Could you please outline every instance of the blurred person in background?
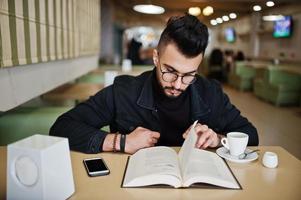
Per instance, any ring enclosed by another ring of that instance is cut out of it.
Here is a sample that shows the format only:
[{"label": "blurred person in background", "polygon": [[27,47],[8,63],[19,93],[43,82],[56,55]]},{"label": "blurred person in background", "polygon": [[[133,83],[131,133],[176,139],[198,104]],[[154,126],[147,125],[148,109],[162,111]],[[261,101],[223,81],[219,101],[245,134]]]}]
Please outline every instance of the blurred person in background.
[{"label": "blurred person in background", "polygon": [[238,51],[235,57],[235,61],[244,61],[245,59],[244,53],[242,51]]},{"label": "blurred person in background", "polygon": [[141,51],[142,43],[138,41],[133,37],[129,43],[128,45],[128,49],[127,58],[131,60],[133,65],[142,65],[143,63],[142,59],[141,58]]},{"label": "blurred person in background", "polygon": [[211,53],[209,59],[208,68],[208,78],[215,79],[221,82],[224,82],[225,78],[224,76],[225,72],[224,67],[224,56],[222,50],[218,48],[214,48]]},{"label": "blurred person in background", "polygon": [[228,77],[229,72],[233,70],[234,66],[234,60],[235,62],[234,58],[235,60],[234,55],[234,51],[232,50],[227,49],[226,51],[225,49],[224,55],[225,53],[224,59],[225,57],[224,69],[225,67],[225,77]]}]

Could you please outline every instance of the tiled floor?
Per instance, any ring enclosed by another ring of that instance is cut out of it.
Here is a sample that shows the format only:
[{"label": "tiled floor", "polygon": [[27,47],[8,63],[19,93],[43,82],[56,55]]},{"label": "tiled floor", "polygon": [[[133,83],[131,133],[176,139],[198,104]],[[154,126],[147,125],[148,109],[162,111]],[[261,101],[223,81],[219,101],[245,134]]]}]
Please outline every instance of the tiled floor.
[{"label": "tiled floor", "polygon": [[257,129],[259,134],[260,144],[261,145],[281,146],[287,150],[299,159],[301,160],[301,130],[300,132],[301,124],[301,107],[277,107],[269,103],[263,101],[254,96],[252,92],[241,92],[237,90],[231,88],[227,86],[224,86],[224,90],[228,95],[232,103],[241,110],[242,114],[250,120],[254,124]]}]

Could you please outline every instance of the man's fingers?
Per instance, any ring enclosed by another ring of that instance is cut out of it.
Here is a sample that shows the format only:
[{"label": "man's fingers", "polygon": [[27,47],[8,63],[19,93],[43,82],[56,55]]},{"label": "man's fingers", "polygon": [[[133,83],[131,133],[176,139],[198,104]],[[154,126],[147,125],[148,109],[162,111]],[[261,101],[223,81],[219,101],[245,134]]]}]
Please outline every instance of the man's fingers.
[{"label": "man's fingers", "polygon": [[161,135],[157,132],[152,132],[150,135],[149,139],[148,137],[148,143],[153,145],[153,147],[155,143],[156,144],[157,143],[160,136]]},{"label": "man's fingers", "polygon": [[160,133],[158,132],[153,132],[155,131],[151,132],[151,137],[156,138],[156,139],[160,138]]},{"label": "man's fingers", "polygon": [[[199,139],[199,143],[197,145],[198,148],[205,149],[208,147],[212,147],[217,145],[214,145],[218,139],[217,135],[212,129],[208,129],[207,131],[202,134],[204,138],[201,139],[201,141]],[[201,138],[201,136],[199,137]]]},{"label": "man's fingers", "polygon": [[200,147],[203,149],[204,149],[208,147],[212,147],[214,146],[215,148],[216,144],[215,146],[214,142],[215,144],[218,139],[217,134],[211,129],[209,129],[208,134],[209,132],[209,137],[208,137],[206,142]]},{"label": "man's fingers", "polygon": [[[199,123],[197,123],[197,124],[194,129],[195,129],[195,131],[199,136],[203,134],[205,132],[209,130],[209,127],[207,125],[203,125]],[[191,128],[191,127],[182,135],[185,140],[187,136]]]},{"label": "man's fingers", "polygon": [[155,145],[153,143],[149,143],[145,146],[148,147],[153,147]]},{"label": "man's fingers", "polygon": [[208,131],[209,127],[206,125],[197,124],[197,126],[195,128],[196,133],[199,133],[197,134],[202,133]]},{"label": "man's fingers", "polygon": [[200,148],[205,149],[211,145],[213,141],[213,136],[209,136],[211,137],[208,137],[204,144],[201,146],[200,147]]},{"label": "man's fingers", "polygon": [[155,144],[159,141],[155,138],[152,138],[152,143]]},{"label": "man's fingers", "polygon": [[201,125],[200,128],[199,128],[201,132],[204,132],[208,131],[209,127],[206,125]]},{"label": "man's fingers", "polygon": [[157,139],[153,138],[148,138],[147,142],[150,143],[154,144],[157,143]]},{"label": "man's fingers", "polygon": [[207,131],[200,134],[196,145],[198,147],[196,148],[201,148],[210,136],[210,135],[212,132],[212,130],[211,129]]},{"label": "man's fingers", "polygon": [[206,140],[207,140],[208,136],[206,133],[202,133],[198,138],[198,140],[196,144],[196,147],[199,148],[203,145]]}]

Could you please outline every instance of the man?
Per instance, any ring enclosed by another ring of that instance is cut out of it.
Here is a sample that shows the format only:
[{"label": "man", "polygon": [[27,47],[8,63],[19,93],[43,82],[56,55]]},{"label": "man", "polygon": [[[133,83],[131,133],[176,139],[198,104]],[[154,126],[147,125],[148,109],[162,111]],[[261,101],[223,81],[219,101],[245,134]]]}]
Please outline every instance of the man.
[{"label": "man", "polygon": [[143,62],[140,56],[141,52],[142,43],[138,41],[134,38],[133,37],[128,46],[128,51],[127,58],[130,59],[131,59],[133,65],[142,65],[143,63]]},{"label": "man", "polygon": [[[220,85],[215,81],[206,79],[197,75],[197,70],[202,60],[208,41],[208,31],[206,26],[195,17],[187,14],[181,17],[171,18],[162,34],[157,48],[153,53],[153,59],[155,67],[152,71],[146,72],[136,77],[126,76],[117,77],[112,85],[102,90],[85,102],[80,104],[71,110],[59,117],[51,129],[49,134],[69,138],[70,149],[90,153],[96,153],[102,151],[119,151],[132,154],[141,149],[157,145],[178,146],[182,145],[189,128],[195,120],[199,122],[195,128],[198,135],[197,148],[218,147],[221,139],[227,133],[233,131],[243,132],[249,134],[249,145],[258,145],[258,138],[257,131],[247,119],[241,116],[239,111],[230,102],[227,96],[223,93]],[[107,125],[110,126],[111,133],[107,133],[99,129]]]}]

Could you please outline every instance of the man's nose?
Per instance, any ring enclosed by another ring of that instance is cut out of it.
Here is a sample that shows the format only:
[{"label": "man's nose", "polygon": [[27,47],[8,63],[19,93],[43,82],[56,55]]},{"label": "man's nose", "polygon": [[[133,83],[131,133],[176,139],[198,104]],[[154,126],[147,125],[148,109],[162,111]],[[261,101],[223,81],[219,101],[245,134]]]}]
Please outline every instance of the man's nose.
[{"label": "man's nose", "polygon": [[180,89],[181,87],[182,82],[182,78],[183,77],[179,76],[178,77],[173,83],[173,87],[176,89]]}]

